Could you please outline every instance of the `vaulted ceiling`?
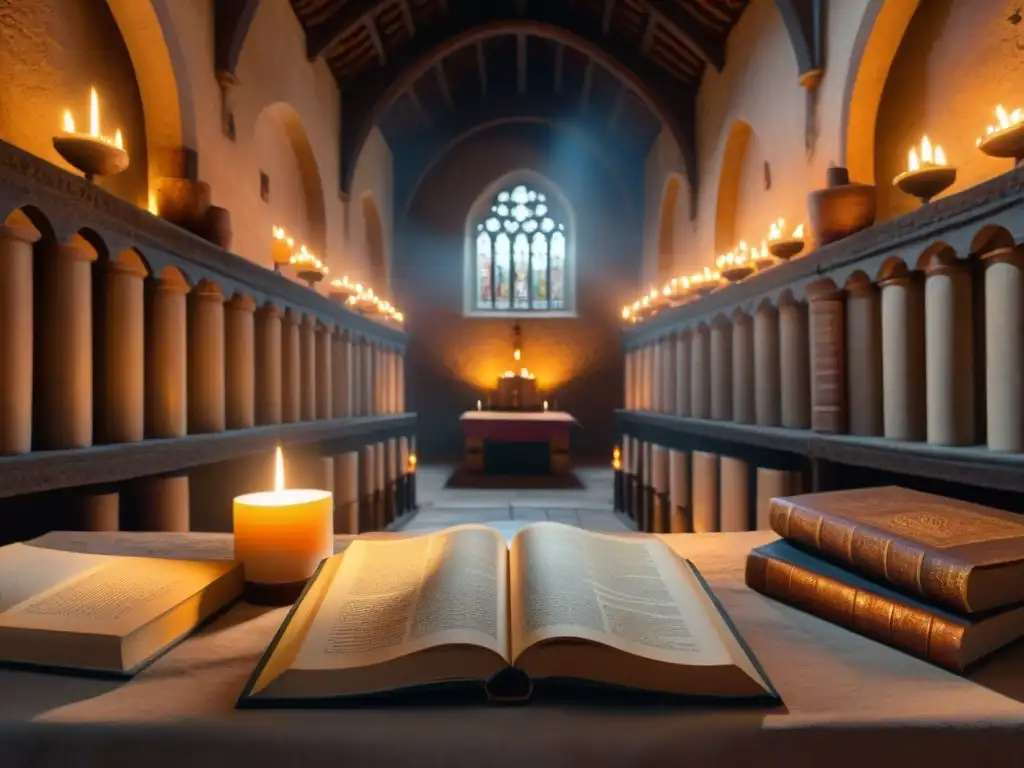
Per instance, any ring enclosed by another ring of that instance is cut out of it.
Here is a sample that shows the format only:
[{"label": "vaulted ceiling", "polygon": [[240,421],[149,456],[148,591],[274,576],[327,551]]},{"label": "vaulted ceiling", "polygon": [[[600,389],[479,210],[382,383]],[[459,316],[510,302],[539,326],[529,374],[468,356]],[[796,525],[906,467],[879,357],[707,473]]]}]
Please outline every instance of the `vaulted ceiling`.
[{"label": "vaulted ceiling", "polygon": [[341,179],[343,193],[349,190],[357,157],[372,128],[379,125],[399,163],[405,159],[425,167],[458,139],[488,125],[519,120],[571,124],[616,154],[642,158],[662,126],[671,132],[680,146],[692,182],[696,169],[693,123],[694,94],[707,67],[720,69],[724,63],[726,39],[748,0],[290,0],[306,34],[308,56],[325,58],[337,78],[342,94]]}]

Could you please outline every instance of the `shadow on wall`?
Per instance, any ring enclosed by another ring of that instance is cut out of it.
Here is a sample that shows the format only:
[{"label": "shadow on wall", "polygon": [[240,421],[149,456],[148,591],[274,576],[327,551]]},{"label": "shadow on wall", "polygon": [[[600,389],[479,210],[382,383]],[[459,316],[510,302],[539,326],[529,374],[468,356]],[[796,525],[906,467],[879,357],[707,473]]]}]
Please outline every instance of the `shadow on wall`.
[{"label": "shadow on wall", "polygon": [[[617,309],[632,289],[641,258],[639,206],[622,199],[619,190],[588,151],[559,131],[540,125],[504,125],[483,132],[455,147],[426,175],[400,224],[392,277],[398,301],[407,311],[407,406],[419,414],[418,451],[428,461],[458,456],[463,446],[457,417],[487,395],[502,371],[515,367],[512,355],[512,318],[466,317],[463,313],[465,266],[466,216],[477,197],[492,182],[511,171],[526,168],[545,176],[562,192],[574,208],[576,225],[576,318],[522,319],[523,364],[536,374],[542,397],[572,413],[583,425],[572,450],[580,457],[607,458],[614,440],[614,409],[622,405],[622,361]],[[626,180],[640,201],[643,179]]]}]

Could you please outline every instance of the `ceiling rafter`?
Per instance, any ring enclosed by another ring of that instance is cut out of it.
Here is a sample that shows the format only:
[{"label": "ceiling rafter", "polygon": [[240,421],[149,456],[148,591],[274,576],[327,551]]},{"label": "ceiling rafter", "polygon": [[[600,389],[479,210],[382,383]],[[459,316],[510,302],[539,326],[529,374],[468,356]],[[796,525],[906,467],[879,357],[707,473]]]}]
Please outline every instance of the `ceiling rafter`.
[{"label": "ceiling rafter", "polygon": [[364,22],[368,35],[369,35],[381,66],[387,65],[387,53],[377,27],[375,17],[371,16],[365,17]]},{"label": "ceiling rafter", "polygon": [[410,37],[414,37],[416,33],[416,26],[408,0],[398,0],[402,18]]},{"label": "ceiling rafter", "polygon": [[213,6],[214,22],[214,60],[215,72],[234,76],[245,40],[259,4],[259,0],[217,0]]},{"label": "ceiling rafter", "polygon": [[307,30],[306,38],[307,48],[307,55],[310,60],[316,59],[347,36],[358,27],[364,24],[367,18],[375,15],[383,6],[378,0],[348,0],[329,18]]},{"label": "ceiling rafter", "polygon": [[646,4],[649,12],[660,24],[664,25],[702,60],[717,71],[721,71],[724,64],[725,52],[723,43],[697,37],[689,31],[699,25],[699,21],[683,7],[671,0],[647,0]]}]

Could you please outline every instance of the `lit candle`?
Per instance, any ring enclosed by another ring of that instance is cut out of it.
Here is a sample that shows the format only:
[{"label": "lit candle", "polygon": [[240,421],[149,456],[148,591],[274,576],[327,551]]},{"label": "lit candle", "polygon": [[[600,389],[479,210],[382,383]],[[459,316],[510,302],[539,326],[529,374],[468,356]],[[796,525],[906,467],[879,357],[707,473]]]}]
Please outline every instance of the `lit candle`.
[{"label": "lit candle", "polygon": [[[236,496],[233,506],[234,558],[243,564],[246,583],[254,588],[254,593],[293,595],[314,573],[322,560],[333,555],[333,499],[330,491],[303,489],[285,489],[282,451],[278,446],[275,459],[275,490]],[[260,601],[273,601],[263,596]]]},{"label": "lit candle", "polygon": [[617,471],[621,470],[621,452],[620,448],[616,446],[613,450],[612,461],[612,466],[613,470]]},{"label": "lit candle", "polygon": [[548,411],[548,402],[549,401],[545,400],[543,402],[543,411]]},{"label": "lit candle", "polygon": [[479,411],[483,410],[482,409],[482,401],[478,399],[476,402],[476,409]]}]

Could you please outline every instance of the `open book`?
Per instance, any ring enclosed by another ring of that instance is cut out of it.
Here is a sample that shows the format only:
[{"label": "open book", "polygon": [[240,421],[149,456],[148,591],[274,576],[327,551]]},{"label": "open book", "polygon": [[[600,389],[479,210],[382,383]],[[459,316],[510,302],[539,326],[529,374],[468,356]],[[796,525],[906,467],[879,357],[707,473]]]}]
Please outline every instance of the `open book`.
[{"label": "open book", "polygon": [[240,595],[244,583],[240,564],[221,561],[192,561],[76,553],[22,544],[0,546],[0,663],[126,675],[130,676]]},{"label": "open book", "polygon": [[656,538],[603,535],[551,522],[522,528],[508,548],[499,533],[485,526],[467,525],[410,538],[354,541],[346,551],[325,561],[281,628],[243,693],[239,707],[306,704],[433,687],[472,686],[485,690],[491,700],[526,700],[536,683],[576,682],[665,694],[756,701],[777,701],[777,695],[695,569]]}]

